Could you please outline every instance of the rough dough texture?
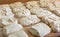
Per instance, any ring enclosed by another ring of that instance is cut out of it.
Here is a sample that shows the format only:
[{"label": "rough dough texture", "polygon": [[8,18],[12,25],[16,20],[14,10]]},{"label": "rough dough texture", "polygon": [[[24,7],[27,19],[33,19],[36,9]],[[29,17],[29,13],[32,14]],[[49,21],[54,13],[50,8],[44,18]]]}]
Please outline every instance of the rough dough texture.
[{"label": "rough dough texture", "polygon": [[10,4],[10,6],[13,11],[14,14],[17,10],[18,11],[22,9],[25,9],[25,7],[23,3],[19,2],[15,2],[15,3]]},{"label": "rough dough texture", "polygon": [[22,29],[23,28],[20,24],[14,23],[10,24],[9,26],[5,26],[3,29],[5,30],[5,33],[3,34],[7,35],[13,33]]},{"label": "rough dough texture", "polygon": [[26,7],[29,9],[34,8],[38,8],[36,7],[40,8],[39,7],[38,1],[30,1],[26,3]]},{"label": "rough dough texture", "polygon": [[34,24],[40,22],[40,19],[35,15],[31,15],[28,17],[24,17],[20,18],[20,21],[19,21],[22,25],[26,26],[24,25],[29,25]]},{"label": "rough dough texture", "polygon": [[21,30],[19,31],[14,33],[7,36],[8,37],[28,37],[28,35],[24,32],[26,31]]},{"label": "rough dough texture", "polygon": [[17,3],[10,4],[11,10],[12,8],[14,15],[15,13],[15,17],[22,17],[31,15],[29,10],[27,9],[26,8],[23,3],[19,2],[15,2]]},{"label": "rough dough texture", "polygon": [[58,20],[56,21],[54,21],[50,23],[50,25],[53,30],[53,31],[58,32],[60,32],[60,21]]},{"label": "rough dough texture", "polygon": [[14,15],[11,10],[8,4],[3,4],[5,5],[0,5],[0,18],[7,17],[5,16],[11,17],[15,16]]},{"label": "rough dough texture", "polygon": [[38,9],[36,12],[36,15],[40,18],[48,16],[52,14],[50,11],[46,10],[45,10],[41,8],[42,9]]},{"label": "rough dough texture", "polygon": [[51,30],[48,25],[45,25],[47,24],[40,22],[42,23],[39,23],[31,27],[29,30],[33,35],[43,37],[51,32]]}]

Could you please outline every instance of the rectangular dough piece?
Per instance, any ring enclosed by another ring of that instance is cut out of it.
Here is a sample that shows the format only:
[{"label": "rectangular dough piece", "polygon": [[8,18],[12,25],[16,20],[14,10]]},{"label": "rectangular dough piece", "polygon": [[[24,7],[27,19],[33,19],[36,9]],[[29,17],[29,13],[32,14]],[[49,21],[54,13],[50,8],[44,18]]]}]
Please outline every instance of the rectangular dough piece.
[{"label": "rectangular dough piece", "polygon": [[50,23],[50,25],[53,30],[53,31],[58,32],[60,32],[60,20],[56,20],[58,21],[54,21]]},{"label": "rectangular dough piece", "polygon": [[25,31],[21,30],[20,31],[13,33],[7,36],[8,37],[28,37],[28,36]]},{"label": "rectangular dough piece", "polygon": [[5,33],[3,34],[7,35],[15,32],[23,29],[23,28],[20,24],[16,23],[13,23],[9,25],[4,27],[3,29],[6,31],[4,31]]},{"label": "rectangular dough piece", "polygon": [[14,18],[5,17],[4,18],[0,18],[0,27],[4,27],[10,25],[12,23],[18,23],[16,18],[12,17]]},{"label": "rectangular dough piece", "polygon": [[56,8],[54,12],[56,15],[60,17],[60,8]]},{"label": "rectangular dough piece", "polygon": [[42,8],[41,8],[36,11],[36,15],[40,18],[42,18],[48,16],[52,14],[50,11],[46,10],[45,10]]},{"label": "rectangular dough piece", "polygon": [[60,8],[60,1],[55,1],[54,3],[56,7],[56,8]]},{"label": "rectangular dough piece", "polygon": [[50,3],[47,4],[47,6],[48,10],[53,11],[57,10],[56,9],[56,8],[54,4],[50,2]]},{"label": "rectangular dough piece", "polygon": [[39,1],[30,1],[25,3],[27,8],[29,9],[34,8],[39,8]]},{"label": "rectangular dough piece", "polygon": [[47,17],[51,19],[54,20],[60,20],[60,17],[54,14],[51,15]]},{"label": "rectangular dough piece", "polygon": [[51,1],[49,0],[40,0],[40,7],[45,7],[43,8],[47,7],[47,4]]},{"label": "rectangular dough piece", "polygon": [[10,4],[10,6],[13,11],[14,14],[16,11],[20,11],[22,9],[26,9],[26,8],[23,3],[19,2],[15,2],[15,3]]},{"label": "rectangular dough piece", "polygon": [[49,24],[50,22],[55,21],[47,17],[43,17],[42,20],[44,23]]},{"label": "rectangular dough piece", "polygon": [[31,15],[30,11],[27,9],[26,8],[23,3],[19,2],[15,2],[17,3],[10,4],[11,9],[12,9],[15,16],[16,17],[20,17],[18,18],[27,16]]},{"label": "rectangular dough piece", "polygon": [[43,37],[51,32],[51,30],[49,26],[44,23],[41,22],[33,26],[29,29],[29,32],[33,33],[31,34],[33,35],[41,37]]},{"label": "rectangular dough piece", "polygon": [[40,19],[35,15],[31,15],[28,17],[24,17],[20,18],[19,23],[23,25],[24,26],[28,26],[32,24],[34,24],[40,22]]},{"label": "rectangular dough piece", "polygon": [[53,14],[49,16],[47,16],[42,18],[42,21],[46,23],[47,24],[48,24],[53,21],[60,20],[60,17],[59,17],[54,14]]},{"label": "rectangular dough piece", "polygon": [[9,5],[7,4],[2,4],[4,5],[0,5],[0,18],[7,16],[12,17],[14,17],[14,14],[12,12],[12,10],[11,10]]}]

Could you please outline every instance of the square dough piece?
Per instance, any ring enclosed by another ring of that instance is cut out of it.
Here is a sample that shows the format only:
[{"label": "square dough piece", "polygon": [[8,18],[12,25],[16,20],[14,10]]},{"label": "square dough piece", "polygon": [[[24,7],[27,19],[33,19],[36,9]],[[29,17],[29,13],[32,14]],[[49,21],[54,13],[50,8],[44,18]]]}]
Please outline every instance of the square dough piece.
[{"label": "square dough piece", "polygon": [[54,14],[51,15],[47,17],[51,19],[54,20],[60,20],[60,17]]},{"label": "square dough piece", "polygon": [[15,2],[15,3],[10,4],[10,6],[13,11],[14,14],[16,11],[20,11],[22,9],[26,9],[23,3],[19,2]]},{"label": "square dough piece", "polygon": [[55,1],[54,3],[57,8],[60,8],[60,1]]},{"label": "square dough piece", "polygon": [[42,18],[42,21],[46,23],[47,24],[48,24],[53,21],[60,20],[60,17],[59,17],[54,14],[53,14],[49,16],[47,16]]},{"label": "square dough piece", "polygon": [[43,17],[42,20],[44,23],[49,24],[50,24],[50,22],[54,21],[54,20],[47,17]]},{"label": "square dough piece", "polygon": [[60,16],[60,8],[56,8],[54,12],[57,16]]},{"label": "square dough piece", "polygon": [[50,3],[47,4],[47,6],[48,10],[53,11],[57,10],[56,9],[56,8],[54,4],[50,2]]},{"label": "square dough piece", "polygon": [[31,14],[37,15],[36,14],[36,13],[43,10],[47,10],[47,8],[38,8],[34,7],[36,8],[31,8],[30,10]]},{"label": "square dough piece", "polygon": [[40,18],[48,16],[52,14],[50,11],[42,9],[41,7],[40,9],[36,10],[36,15]]},{"label": "square dough piece", "polygon": [[37,7],[36,8],[38,7],[39,9],[39,5],[38,1],[30,1],[26,3],[26,7],[29,9]]},{"label": "square dough piece", "polygon": [[5,33],[3,34],[7,35],[13,33],[22,29],[24,28],[19,24],[15,23],[13,23],[8,26],[6,26],[2,29],[6,30],[4,31]]},{"label": "square dough piece", "polygon": [[4,18],[0,18],[0,27],[2,27],[10,25],[12,23],[18,23],[17,20],[17,18],[16,20],[13,16],[13,18],[5,17]]},{"label": "square dough piece", "polygon": [[40,7],[47,7],[47,4],[51,1],[49,0],[40,0]]},{"label": "square dough piece", "polygon": [[23,3],[19,2],[15,2],[17,3],[10,4],[11,9],[12,9],[14,14],[15,14],[16,17],[20,17],[27,16],[31,15],[29,10],[27,9],[26,8]]},{"label": "square dough piece", "polygon": [[40,19],[35,15],[31,15],[28,17],[24,17],[20,18],[20,22],[19,20],[20,24],[22,24],[23,26],[27,26],[33,24],[40,22]]},{"label": "square dough piece", "polygon": [[20,31],[13,33],[7,36],[8,37],[28,37],[28,35],[24,32],[26,31],[21,30]]},{"label": "square dough piece", "polygon": [[41,22],[33,26],[29,29],[29,33],[30,32],[34,35],[36,36],[43,37],[51,32],[51,30],[48,25],[47,25],[44,23]]},{"label": "square dough piece", "polygon": [[54,21],[50,23],[50,25],[53,30],[53,31],[58,32],[60,32],[60,20],[56,20],[58,21]]},{"label": "square dough piece", "polygon": [[3,4],[5,5],[0,5],[0,18],[1,18],[5,16],[13,17],[15,15],[11,12],[13,11],[11,10],[8,4]]},{"label": "square dough piece", "polygon": [[27,9],[21,9],[21,10],[16,12],[15,15],[17,17],[27,17],[31,15],[30,11]]}]

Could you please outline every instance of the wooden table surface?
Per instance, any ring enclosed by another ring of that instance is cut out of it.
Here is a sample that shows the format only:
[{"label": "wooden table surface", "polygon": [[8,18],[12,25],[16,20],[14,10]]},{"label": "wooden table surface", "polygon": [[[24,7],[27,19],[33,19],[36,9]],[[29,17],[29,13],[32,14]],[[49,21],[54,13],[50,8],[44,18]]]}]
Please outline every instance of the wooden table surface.
[{"label": "wooden table surface", "polygon": [[[18,1],[22,2],[25,2],[30,1],[32,0],[0,0],[0,4],[8,4],[16,2],[20,2]],[[60,36],[60,33],[52,33],[50,34],[49,34],[46,36],[44,37],[55,37]],[[31,36],[31,32],[30,34],[25,26],[24,29],[27,33],[29,36],[30,37],[36,37],[32,35]]]}]

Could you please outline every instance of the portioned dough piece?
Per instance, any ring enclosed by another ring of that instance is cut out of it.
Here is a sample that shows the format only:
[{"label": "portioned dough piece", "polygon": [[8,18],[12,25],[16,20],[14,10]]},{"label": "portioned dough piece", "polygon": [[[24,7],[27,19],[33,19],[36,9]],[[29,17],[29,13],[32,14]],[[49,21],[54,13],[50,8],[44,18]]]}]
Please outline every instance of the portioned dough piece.
[{"label": "portioned dough piece", "polygon": [[30,10],[31,14],[35,14],[35,16],[37,12],[40,12],[44,10],[47,10],[47,8],[38,8],[34,7],[36,8],[31,8]]},{"label": "portioned dough piece", "polygon": [[60,17],[56,16],[58,15],[53,14],[47,17],[53,20],[60,20]]},{"label": "portioned dough piece", "polygon": [[52,14],[50,11],[46,10],[45,10],[41,8],[42,9],[38,9],[36,12],[36,15],[40,18],[48,16]]},{"label": "portioned dough piece", "polygon": [[48,6],[48,10],[53,11],[55,11],[56,8],[53,3],[48,3],[47,6]]},{"label": "portioned dough piece", "polygon": [[60,1],[55,1],[54,3],[57,8],[60,8]]},{"label": "portioned dough piece", "polygon": [[60,17],[59,17],[54,14],[52,14],[52,15],[41,18],[43,19],[41,20],[47,24],[49,24],[51,22],[58,20],[60,20]]},{"label": "portioned dough piece", "polygon": [[5,16],[13,17],[15,15],[11,12],[13,11],[11,10],[8,4],[3,4],[5,5],[0,5],[0,18],[1,18]]},{"label": "portioned dough piece", "polygon": [[20,11],[22,9],[26,9],[23,3],[19,2],[15,2],[15,3],[10,4],[10,6],[13,11],[14,14],[16,11]]},{"label": "portioned dough piece", "polygon": [[47,17],[43,17],[42,20],[44,23],[48,24],[53,21],[54,21],[54,20]]},{"label": "portioned dough piece", "polygon": [[60,32],[60,20],[56,20],[58,21],[54,21],[50,23],[50,25],[53,30],[53,31],[58,32]]},{"label": "portioned dough piece", "polygon": [[57,9],[53,12],[58,16],[60,16],[60,8],[56,8]]},{"label": "portioned dough piece", "polygon": [[0,28],[0,37],[4,37],[4,32],[3,28]]},{"label": "portioned dough piece", "polygon": [[5,31],[4,35],[7,35],[13,33],[22,29],[24,27],[20,26],[22,25],[17,23],[13,23],[8,26],[5,26],[4,29],[5,30],[4,33]]},{"label": "portioned dough piece", "polygon": [[9,25],[12,23],[18,23],[16,19],[14,18],[10,18],[6,17],[4,18],[0,18],[0,27],[8,26]]},{"label": "portioned dough piece", "polygon": [[47,26],[49,25],[45,25],[47,24],[40,22],[42,23],[39,23],[33,26],[29,29],[29,33],[30,32],[34,35],[36,36],[43,37],[51,32],[51,29]]},{"label": "portioned dough piece", "polygon": [[25,31],[21,30],[20,31],[13,33],[7,36],[8,37],[28,37],[28,36]]},{"label": "portioned dough piece", "polygon": [[22,25],[27,26],[33,24],[40,22],[40,19],[35,15],[31,15],[28,17],[24,17],[20,18],[20,21],[19,21]]},{"label": "portioned dough piece", "polygon": [[21,10],[16,12],[15,15],[17,17],[22,17],[26,16],[26,17],[32,14],[30,12],[28,9],[21,9]]},{"label": "portioned dough piece", "polygon": [[26,3],[26,7],[29,9],[34,8],[38,8],[36,7],[40,8],[39,7],[38,1],[30,1]]},{"label": "portioned dough piece", "polygon": [[35,15],[29,15],[31,16],[27,18],[32,21],[32,25],[33,24],[40,22],[40,19]]},{"label": "portioned dough piece", "polygon": [[47,4],[51,1],[49,0],[40,0],[40,6],[43,7],[47,7]]}]

